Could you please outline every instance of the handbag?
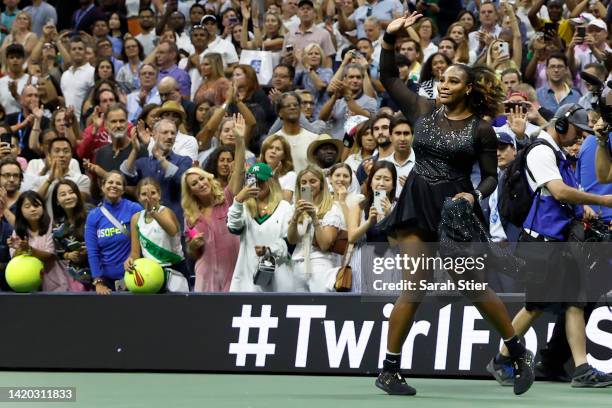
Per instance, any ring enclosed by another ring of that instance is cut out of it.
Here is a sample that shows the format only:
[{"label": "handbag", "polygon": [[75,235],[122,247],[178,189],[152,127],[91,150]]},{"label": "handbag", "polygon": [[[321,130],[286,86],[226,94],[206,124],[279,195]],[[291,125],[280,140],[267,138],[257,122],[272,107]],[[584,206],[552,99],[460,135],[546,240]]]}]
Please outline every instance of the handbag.
[{"label": "handbag", "polygon": [[[337,234],[336,238],[334,242],[328,250],[328,252],[335,253],[341,255],[345,255],[349,246],[348,241],[348,231],[340,229]],[[316,234],[313,239],[314,239],[313,244],[316,248],[321,249],[316,239]]]},{"label": "handbag", "polygon": [[189,292],[189,287],[187,279],[183,274],[173,269],[165,267],[164,269],[166,273],[166,290],[169,292],[182,292]]},{"label": "handbag", "polygon": [[254,276],[253,283],[258,286],[265,287],[269,286],[272,282],[276,268],[276,261],[273,255],[268,250],[267,253],[262,256],[259,261],[257,270]]},{"label": "handbag", "polygon": [[344,261],[342,265],[337,272],[335,281],[334,288],[337,292],[349,292],[352,287],[352,269],[349,264],[353,254],[354,250],[354,245],[350,244],[349,248]]},{"label": "handbag", "polygon": [[280,63],[280,53],[274,53],[269,51],[249,50],[242,50],[239,63],[242,64],[251,66],[256,72],[258,81],[260,85],[267,85],[271,81],[273,73],[273,68]]}]

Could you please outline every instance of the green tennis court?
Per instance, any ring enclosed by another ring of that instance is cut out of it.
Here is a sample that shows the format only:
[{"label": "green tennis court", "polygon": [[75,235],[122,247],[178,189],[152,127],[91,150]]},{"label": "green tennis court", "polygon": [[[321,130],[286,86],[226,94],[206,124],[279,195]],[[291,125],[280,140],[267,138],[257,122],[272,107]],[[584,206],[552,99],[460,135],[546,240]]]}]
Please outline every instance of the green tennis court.
[{"label": "green tennis court", "polygon": [[98,373],[0,372],[0,386],[76,386],[77,402],[43,403],[0,403],[0,407],[111,407],[115,408],[134,407],[171,407],[310,408],[366,408],[404,407],[411,406],[422,408],[437,407],[455,408],[464,407],[538,407],[568,407],[608,408],[612,406],[612,388],[602,389],[572,389],[569,385],[544,382],[536,382],[528,393],[520,397],[513,396],[511,388],[501,387],[491,380],[409,379],[410,384],[417,388],[418,394],[414,397],[392,397],[383,394],[373,386],[374,377],[353,377],[266,375],[192,374],[122,373]]}]

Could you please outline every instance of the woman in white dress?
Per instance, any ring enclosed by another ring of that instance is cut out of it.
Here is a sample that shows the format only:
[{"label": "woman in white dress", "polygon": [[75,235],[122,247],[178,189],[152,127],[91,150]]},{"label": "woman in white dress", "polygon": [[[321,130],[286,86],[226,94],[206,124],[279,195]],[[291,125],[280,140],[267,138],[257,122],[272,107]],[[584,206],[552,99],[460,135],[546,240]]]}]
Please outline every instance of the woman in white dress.
[{"label": "woman in white dress", "polygon": [[[273,174],[272,168],[264,163],[257,163],[248,170],[247,179],[254,176],[256,183],[247,183],[243,189],[236,195],[228,212],[227,223],[229,231],[240,236],[240,249],[231,284],[230,291],[243,292],[294,292],[294,287],[291,266],[291,259],[285,239],[287,235],[287,228],[293,213],[293,208],[287,201],[283,200],[280,186]],[[261,257],[272,255],[276,266],[272,279],[268,281],[261,276],[255,281]]]},{"label": "woman in white dress", "polygon": [[274,170],[274,175],[278,180],[285,200],[291,203],[293,198],[295,188],[296,176],[293,165],[290,146],[284,137],[277,134],[269,136],[265,139],[262,145],[259,161],[267,164]]},{"label": "woman in white dress", "polygon": [[297,292],[327,292],[332,291],[337,269],[341,264],[342,256],[330,251],[334,244],[343,223],[341,207],[334,204],[332,196],[329,191],[325,176],[320,168],[310,164],[298,174],[295,190],[295,211],[289,223],[287,238],[289,243],[296,246],[292,256],[293,264],[293,274]]}]

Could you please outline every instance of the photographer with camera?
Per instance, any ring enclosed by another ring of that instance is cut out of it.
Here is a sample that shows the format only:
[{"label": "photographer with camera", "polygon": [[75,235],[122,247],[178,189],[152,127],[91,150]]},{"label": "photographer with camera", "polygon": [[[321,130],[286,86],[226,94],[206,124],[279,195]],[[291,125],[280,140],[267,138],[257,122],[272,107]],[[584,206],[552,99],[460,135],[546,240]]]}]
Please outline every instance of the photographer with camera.
[{"label": "photographer with camera", "polygon": [[[584,229],[580,218],[591,218],[596,214],[584,204],[612,207],[612,195],[598,195],[580,191],[575,175],[563,147],[571,146],[583,133],[591,133],[586,110],[577,104],[565,104],[558,109],[551,123],[525,151],[522,159],[525,164],[524,173],[533,197],[529,210],[522,224],[523,230],[519,239],[517,254],[527,261],[525,305],[513,319],[513,327],[518,335],[524,334],[545,310],[551,310],[563,316],[566,323],[566,337],[576,367],[572,377],[572,387],[603,387],[612,385],[612,376],[598,371],[587,363],[584,308],[587,304],[587,280],[579,268],[579,261],[553,242],[567,242],[572,232]],[[487,365],[487,369],[502,385],[512,378],[507,374],[511,372],[509,352],[505,348]]]},{"label": "photographer with camera", "polygon": [[597,136],[597,147],[595,159],[595,169],[597,180],[601,183],[612,183],[612,143],[610,137],[610,124],[604,122],[603,116],[595,125],[594,130]]}]

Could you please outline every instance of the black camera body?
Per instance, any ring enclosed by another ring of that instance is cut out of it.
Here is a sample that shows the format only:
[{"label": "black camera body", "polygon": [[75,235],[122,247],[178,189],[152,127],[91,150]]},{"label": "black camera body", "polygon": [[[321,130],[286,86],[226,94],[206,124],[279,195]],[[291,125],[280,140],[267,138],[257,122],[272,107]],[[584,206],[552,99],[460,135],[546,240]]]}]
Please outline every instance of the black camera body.
[{"label": "black camera body", "polygon": [[596,101],[592,103],[594,110],[598,112],[606,125],[606,131],[612,131],[612,91],[605,96],[603,94],[603,90],[607,87],[612,89],[612,80],[605,83],[598,78],[584,71],[579,73],[582,79],[593,87],[592,94],[596,97]]}]

